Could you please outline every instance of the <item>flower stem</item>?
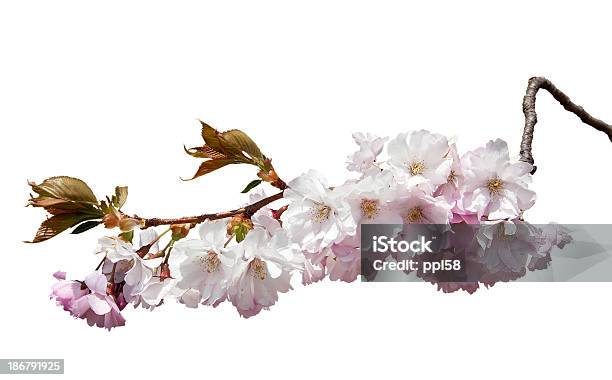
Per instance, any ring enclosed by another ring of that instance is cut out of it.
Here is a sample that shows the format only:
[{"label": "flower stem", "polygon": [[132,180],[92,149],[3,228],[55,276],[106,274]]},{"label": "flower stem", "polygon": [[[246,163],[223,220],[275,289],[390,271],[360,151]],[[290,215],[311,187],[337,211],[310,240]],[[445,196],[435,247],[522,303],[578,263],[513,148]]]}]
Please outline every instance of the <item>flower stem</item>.
[{"label": "flower stem", "polygon": [[99,263],[95,269],[95,271],[98,271],[102,266],[106,259],[106,254]]},{"label": "flower stem", "polygon": [[158,242],[161,238],[169,232],[171,231],[171,228],[169,228],[167,229],[157,236],[150,245],[152,246]]},{"label": "flower stem", "polygon": [[115,282],[115,278],[116,268],[118,263],[114,263],[112,267],[111,273],[110,276],[110,282],[114,284]]},{"label": "flower stem", "polygon": [[229,236],[229,237],[224,244],[224,248],[227,247],[230,242],[231,242],[235,235],[233,234]]},{"label": "flower stem", "polygon": [[167,249],[168,250],[163,261],[162,266],[165,264],[168,264],[169,258],[175,241],[173,238],[168,244],[164,251]]}]

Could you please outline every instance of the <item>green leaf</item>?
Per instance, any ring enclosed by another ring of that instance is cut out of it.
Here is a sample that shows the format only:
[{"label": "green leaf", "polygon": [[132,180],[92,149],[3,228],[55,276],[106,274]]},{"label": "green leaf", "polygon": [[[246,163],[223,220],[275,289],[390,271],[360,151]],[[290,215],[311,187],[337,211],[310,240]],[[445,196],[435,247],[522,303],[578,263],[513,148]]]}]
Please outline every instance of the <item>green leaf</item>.
[{"label": "green leaf", "polygon": [[[130,231],[121,233],[120,235],[119,233],[119,237],[126,242],[132,243],[134,232],[133,230]],[[151,245],[141,247],[139,250],[140,251],[145,247],[149,247],[152,245],[150,244]]]},{"label": "green leaf", "polygon": [[248,193],[248,192],[262,183],[262,181],[261,179],[257,179],[252,181],[240,192],[243,193]]},{"label": "green leaf", "polygon": [[72,234],[79,234],[89,230],[96,227],[97,226],[103,222],[99,220],[91,220],[82,223],[75,228],[71,233]]},{"label": "green leaf", "polygon": [[236,240],[239,243],[243,241],[246,237],[249,231],[249,229],[243,226],[236,226],[234,229]]},{"label": "green leaf", "polygon": [[38,243],[47,240],[72,227],[82,222],[96,218],[95,216],[83,214],[62,214],[58,215],[55,215],[49,218],[42,223],[33,240],[28,243]]}]

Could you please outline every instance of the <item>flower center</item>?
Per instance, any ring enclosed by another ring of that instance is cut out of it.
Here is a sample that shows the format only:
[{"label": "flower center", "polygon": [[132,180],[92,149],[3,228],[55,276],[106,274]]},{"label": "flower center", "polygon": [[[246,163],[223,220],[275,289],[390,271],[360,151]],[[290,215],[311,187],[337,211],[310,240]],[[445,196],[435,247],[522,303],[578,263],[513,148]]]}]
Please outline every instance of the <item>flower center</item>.
[{"label": "flower center", "polygon": [[368,219],[372,219],[378,214],[379,210],[379,200],[363,199],[362,198],[360,206],[361,210],[363,216],[367,217]]},{"label": "flower center", "polygon": [[487,183],[487,187],[489,190],[491,194],[498,194],[503,188],[503,181],[497,177],[490,179]]},{"label": "flower center", "polygon": [[220,260],[217,253],[213,252],[214,251],[210,251],[205,255],[200,257],[199,259],[201,268],[206,271],[206,272],[211,273],[215,272],[218,268],[220,263]]},{"label": "flower center", "polygon": [[423,218],[423,211],[421,207],[417,206],[409,210],[407,214],[404,217],[404,221],[408,223],[413,223],[421,221]]},{"label": "flower center", "polygon": [[322,204],[317,204],[311,209],[312,216],[315,222],[321,223],[329,219],[331,213],[331,209],[329,206]]},{"label": "flower center", "polygon": [[267,275],[266,266],[264,262],[258,258],[254,258],[250,263],[249,265],[249,269],[252,276],[261,280],[265,279]]},{"label": "flower center", "polygon": [[455,183],[457,178],[456,172],[453,170],[451,170],[447,178],[447,182],[450,183]]},{"label": "flower center", "polygon": [[423,161],[415,161],[408,165],[408,167],[409,171],[412,176],[421,174],[425,171],[425,166]]}]

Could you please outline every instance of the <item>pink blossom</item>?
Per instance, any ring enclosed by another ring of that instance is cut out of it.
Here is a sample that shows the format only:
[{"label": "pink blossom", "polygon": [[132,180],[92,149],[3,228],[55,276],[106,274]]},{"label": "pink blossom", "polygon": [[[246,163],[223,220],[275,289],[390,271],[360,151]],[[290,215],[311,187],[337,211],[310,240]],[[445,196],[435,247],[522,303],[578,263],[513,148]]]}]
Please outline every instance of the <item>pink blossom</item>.
[{"label": "pink blossom", "polygon": [[85,278],[85,284],[89,293],[74,300],[70,308],[70,312],[77,318],[85,319],[90,326],[96,325],[98,327],[103,327],[109,330],[114,327],[125,325],[125,320],[121,314],[119,308],[112,297],[107,294],[107,279],[105,275],[97,272],[93,272]]},{"label": "pink blossom", "polygon": [[387,138],[383,138],[367,133],[365,135],[362,133],[354,133],[352,136],[355,141],[359,146],[359,150],[348,157],[347,164],[347,170],[364,173],[375,167],[377,157],[382,151]]},{"label": "pink blossom", "polygon": [[286,231],[278,229],[271,238],[265,230],[257,227],[249,232],[245,240],[241,243],[244,250],[242,257],[236,265],[233,277],[228,290],[229,299],[236,308],[241,316],[246,318],[256,315],[263,309],[267,309],[276,303],[279,292],[284,293],[292,289],[290,282],[291,273],[297,269],[303,269],[303,259],[296,255],[296,251],[292,247]]},{"label": "pink blossom", "polygon": [[325,277],[326,273],[326,265],[327,253],[330,249],[329,248],[317,253],[312,253],[304,252],[304,269],[302,273],[302,285],[308,285],[317,282],[321,280]]},{"label": "pink blossom", "polygon": [[456,207],[452,209],[452,216],[450,222],[453,224],[459,223],[474,224],[479,224],[480,220],[477,214],[472,212],[461,210]]},{"label": "pink blossom", "polygon": [[361,271],[360,238],[358,235],[348,238],[338,244],[334,244],[331,248],[333,255],[328,257],[327,264],[330,280],[335,281],[340,280],[346,282],[352,282],[357,279]]},{"label": "pink blossom", "polygon": [[389,161],[396,175],[397,179],[408,187],[420,186],[432,190],[437,186],[447,182],[451,167],[452,162],[448,157],[449,147],[447,137],[424,130],[420,130],[400,134],[388,144]]},{"label": "pink blossom", "polygon": [[81,282],[65,280],[66,276],[66,272],[56,272],[53,276],[60,281],[52,285],[52,291],[50,297],[55,299],[58,306],[62,306],[65,311],[70,311],[74,301],[84,296],[89,293],[88,289],[81,284]]},{"label": "pink blossom", "polygon": [[523,162],[511,163],[506,142],[498,139],[487,143],[486,147],[465,154],[461,160],[464,173],[463,198],[458,201],[459,208],[477,213],[479,218],[484,216],[491,220],[511,219],[520,216],[523,211],[532,207],[535,202],[535,193],[527,188],[531,180],[530,173],[533,165]]},{"label": "pink blossom", "polygon": [[454,206],[461,197],[461,188],[463,184],[463,178],[464,180],[463,171],[461,165],[461,161],[458,154],[457,149],[455,144],[451,144],[447,157],[451,159],[452,161],[450,172],[447,178],[447,181],[439,186],[434,193],[435,196],[440,196],[453,206]]},{"label": "pink blossom", "polygon": [[485,271],[491,278],[504,280],[513,277],[517,274],[524,274],[529,256],[537,253],[539,244],[537,239],[539,231],[527,223],[517,220],[513,221],[487,222],[483,223],[476,233],[474,239],[474,244],[470,251],[475,253],[475,260],[480,263],[485,267]]},{"label": "pink blossom", "polygon": [[452,216],[450,205],[441,198],[428,195],[419,189],[407,189],[403,187],[397,187],[397,197],[390,202],[390,209],[400,217],[404,224],[448,224]]}]

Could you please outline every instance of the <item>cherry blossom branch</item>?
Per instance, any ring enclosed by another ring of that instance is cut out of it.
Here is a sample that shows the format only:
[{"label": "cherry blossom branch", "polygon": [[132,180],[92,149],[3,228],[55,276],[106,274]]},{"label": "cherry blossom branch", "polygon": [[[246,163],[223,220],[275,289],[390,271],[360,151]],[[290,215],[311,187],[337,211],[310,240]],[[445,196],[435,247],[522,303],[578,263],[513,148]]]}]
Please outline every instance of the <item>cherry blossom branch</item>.
[{"label": "cherry blossom branch", "polygon": [[[537,115],[535,109],[535,105],[537,92],[541,89],[545,89],[568,111],[573,113],[580,118],[582,122],[594,128],[607,134],[612,142],[612,125],[606,123],[601,120],[594,117],[584,110],[584,108],[572,102],[568,96],[561,91],[547,79],[543,77],[533,77],[529,79],[526,94],[523,99],[523,112],[525,116],[525,125],[522,138],[520,151],[521,161],[527,162],[533,165],[534,161],[532,153],[532,143],[535,124],[537,123]],[[532,174],[536,172],[537,167],[533,166]]]},{"label": "cherry blossom branch", "polygon": [[139,220],[142,224],[143,228],[155,227],[155,226],[179,224],[197,224],[213,220],[221,219],[238,215],[242,215],[248,218],[260,209],[273,202],[282,198],[284,193],[283,191],[280,192],[249,205],[233,210],[216,213],[204,214],[197,216],[164,219],[166,218],[142,218],[134,216],[133,218]]},{"label": "cherry blossom branch", "polygon": [[[45,241],[73,227],[72,234],[79,234],[102,224],[107,228],[119,228],[123,238],[130,240],[134,227],[146,228],[170,224],[174,240],[183,237],[191,227],[203,222],[231,217],[235,217],[232,225],[228,225],[228,231],[234,228],[237,239],[241,239],[248,230],[249,219],[258,210],[272,202],[282,198],[287,185],[278,175],[272,163],[271,158],[267,157],[247,134],[239,130],[220,131],[201,121],[203,145],[183,149],[191,156],[202,160],[196,172],[191,179],[197,178],[230,165],[242,164],[254,166],[258,169],[257,178],[250,181],[241,193],[246,193],[262,183],[268,183],[282,191],[274,195],[244,207],[228,211],[176,218],[143,218],[139,216],[126,214],[121,210],[127,199],[128,191],[127,186],[116,186],[114,194],[104,200],[99,200],[88,185],[80,179],[66,176],[49,177],[39,184],[29,182],[35,195],[31,195],[28,204],[34,207],[44,208],[50,216],[41,223],[32,243]],[[586,124],[605,133],[612,141],[612,125],[606,123],[593,117],[582,108],[574,103],[548,80],[542,77],[533,77],[529,81],[523,104],[525,122],[520,151],[521,161],[533,164],[532,145],[534,129],[537,119],[535,105],[537,92],[541,89],[545,89],[567,110],[575,114]],[[384,146],[384,138],[367,142],[364,136],[355,139],[360,146],[375,144],[378,148],[368,147],[380,153]],[[281,208],[275,212],[277,218],[285,210]],[[422,163],[418,163],[418,174],[422,174]],[[490,186],[501,186],[497,181]],[[532,175],[537,169],[533,166]]]}]

